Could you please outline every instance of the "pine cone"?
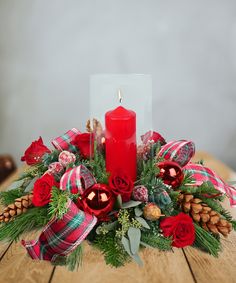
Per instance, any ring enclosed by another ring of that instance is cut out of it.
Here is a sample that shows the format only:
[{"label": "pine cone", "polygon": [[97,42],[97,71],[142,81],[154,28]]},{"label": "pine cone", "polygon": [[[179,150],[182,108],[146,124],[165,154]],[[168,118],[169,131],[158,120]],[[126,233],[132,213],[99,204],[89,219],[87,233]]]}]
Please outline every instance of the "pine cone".
[{"label": "pine cone", "polygon": [[232,224],[226,220],[222,218],[220,214],[213,210],[199,198],[195,198],[192,194],[180,194],[178,200],[183,211],[191,216],[195,222],[199,223],[202,228],[213,233],[214,234],[219,235],[219,233],[226,237],[232,230]]},{"label": "pine cone", "polygon": [[15,202],[7,206],[0,215],[0,223],[3,222],[8,222],[14,217],[21,214],[26,212],[28,208],[32,206],[32,202],[33,194],[28,194],[24,196],[23,196],[20,198],[15,199]]}]

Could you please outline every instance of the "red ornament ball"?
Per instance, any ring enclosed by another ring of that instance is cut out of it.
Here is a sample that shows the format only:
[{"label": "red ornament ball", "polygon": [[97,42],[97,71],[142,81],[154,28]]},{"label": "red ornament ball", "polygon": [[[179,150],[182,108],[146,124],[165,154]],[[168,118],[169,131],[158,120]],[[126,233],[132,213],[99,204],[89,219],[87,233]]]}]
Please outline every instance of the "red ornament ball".
[{"label": "red ornament ball", "polygon": [[115,198],[110,189],[107,185],[103,184],[96,184],[91,187],[87,189],[83,192],[81,200],[79,201],[84,211],[94,215],[98,218],[100,219],[106,217],[107,214],[112,211],[115,202]]},{"label": "red ornament ball", "polygon": [[160,171],[158,175],[156,176],[159,178],[161,178],[164,183],[164,184],[172,186],[173,190],[174,189],[180,186],[183,180],[184,176],[182,169],[178,164],[178,163],[171,161],[164,161],[157,164],[157,167],[159,167]]}]

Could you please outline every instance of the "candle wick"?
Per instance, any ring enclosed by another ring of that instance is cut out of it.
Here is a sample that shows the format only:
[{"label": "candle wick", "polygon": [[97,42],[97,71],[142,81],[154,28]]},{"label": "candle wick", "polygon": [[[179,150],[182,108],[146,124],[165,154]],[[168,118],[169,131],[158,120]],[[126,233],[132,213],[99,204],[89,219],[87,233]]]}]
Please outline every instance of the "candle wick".
[{"label": "candle wick", "polygon": [[119,102],[121,105],[123,98],[123,97],[120,89],[119,88],[118,93]]}]

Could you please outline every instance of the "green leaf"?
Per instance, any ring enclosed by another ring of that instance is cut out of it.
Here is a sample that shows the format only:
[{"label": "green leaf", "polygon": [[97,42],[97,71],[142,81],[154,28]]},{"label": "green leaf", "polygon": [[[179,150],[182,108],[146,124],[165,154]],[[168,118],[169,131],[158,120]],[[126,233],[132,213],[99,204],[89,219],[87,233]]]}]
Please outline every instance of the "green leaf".
[{"label": "green leaf", "polygon": [[12,190],[17,189],[21,187],[22,187],[25,182],[25,179],[21,179],[23,180],[16,181],[11,184],[7,189],[8,190]]},{"label": "green leaf", "polygon": [[132,227],[131,226],[128,230],[128,235],[130,243],[131,252],[133,255],[137,253],[139,249],[140,241],[141,237],[141,233],[140,229]]},{"label": "green leaf", "polygon": [[121,195],[118,195],[116,201],[117,207],[120,208],[122,207],[122,199]]},{"label": "green leaf", "polygon": [[122,207],[123,209],[128,208],[135,207],[141,204],[143,202],[138,201],[134,201],[132,200],[130,201],[123,204],[122,203]]},{"label": "green leaf", "polygon": [[37,176],[33,178],[29,183],[24,190],[26,192],[30,192],[32,190],[37,179],[39,179],[39,177]]},{"label": "green leaf", "polygon": [[136,255],[132,255],[133,260],[140,266],[143,266],[143,263],[141,259],[138,254],[134,254]]},{"label": "green leaf", "polygon": [[135,218],[144,228],[149,229],[150,229],[150,227],[144,218],[140,217],[135,217]]},{"label": "green leaf", "polygon": [[136,216],[138,217],[142,215],[143,213],[143,212],[139,207],[135,207],[134,211]]},{"label": "green leaf", "polygon": [[121,241],[123,245],[126,252],[132,257],[132,251],[131,253],[130,243],[128,239],[124,236],[123,235]]},{"label": "green leaf", "polygon": [[125,250],[136,263],[141,266],[143,265],[142,261],[139,256],[138,254],[132,254],[130,246],[130,243],[128,239],[124,236],[123,236],[121,241],[123,245]]}]

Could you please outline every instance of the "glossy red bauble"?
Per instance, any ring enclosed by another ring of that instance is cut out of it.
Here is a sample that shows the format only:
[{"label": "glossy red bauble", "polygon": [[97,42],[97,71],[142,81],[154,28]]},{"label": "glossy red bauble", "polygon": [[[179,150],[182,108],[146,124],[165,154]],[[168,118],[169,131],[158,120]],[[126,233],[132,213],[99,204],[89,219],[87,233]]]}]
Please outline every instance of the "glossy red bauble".
[{"label": "glossy red bauble", "polygon": [[99,219],[107,216],[108,213],[112,211],[115,202],[115,198],[110,189],[107,185],[103,184],[96,184],[91,187],[85,190],[80,201],[79,202],[82,207],[84,211],[90,213],[94,215]]},{"label": "glossy red bauble", "polygon": [[157,164],[160,170],[159,174],[156,176],[159,178],[161,178],[164,183],[164,184],[172,186],[173,190],[174,189],[180,186],[183,180],[184,176],[182,169],[178,164],[178,163],[171,161],[164,161]]}]

